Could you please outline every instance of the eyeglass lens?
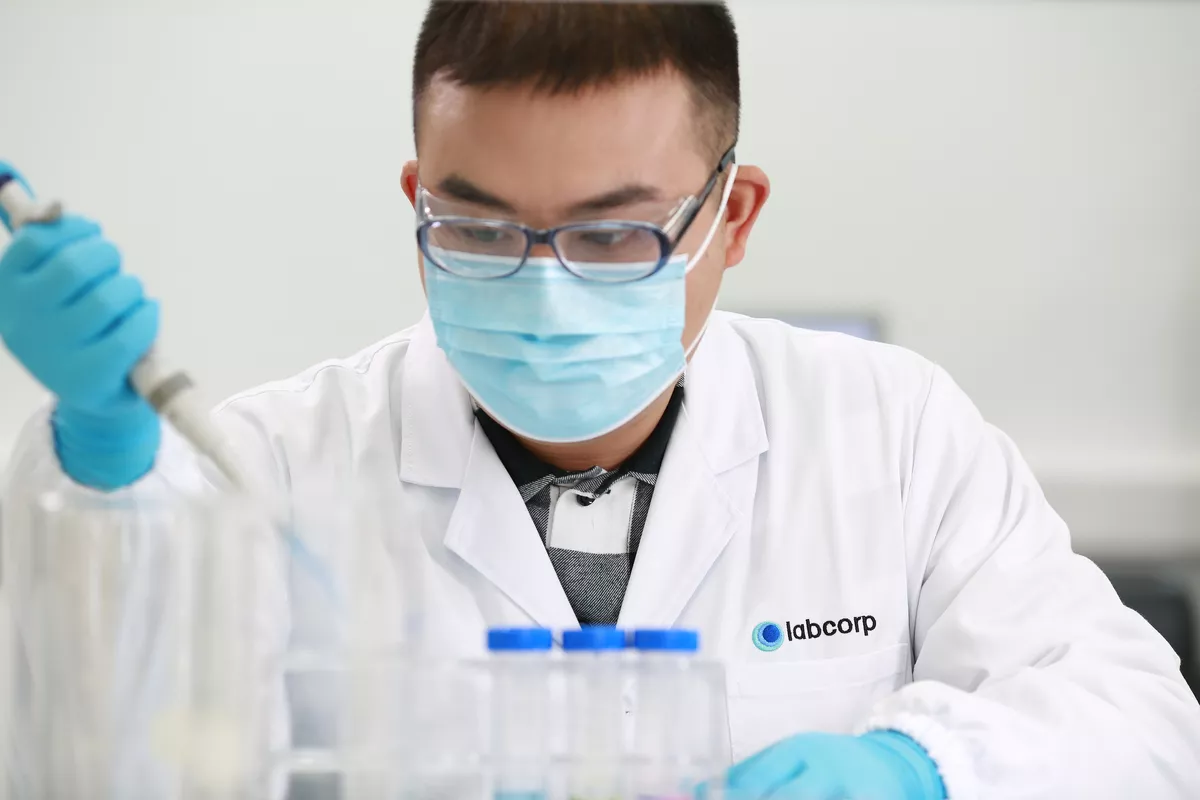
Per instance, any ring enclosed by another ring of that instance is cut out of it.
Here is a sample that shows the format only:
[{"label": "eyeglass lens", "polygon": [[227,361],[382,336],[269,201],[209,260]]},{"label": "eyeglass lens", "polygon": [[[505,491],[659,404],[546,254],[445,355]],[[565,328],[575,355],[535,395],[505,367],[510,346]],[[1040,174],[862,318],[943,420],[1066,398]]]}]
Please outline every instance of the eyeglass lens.
[{"label": "eyeglass lens", "polygon": [[[664,238],[651,227],[619,222],[607,222],[591,225],[571,226],[558,230],[553,243],[559,258],[572,273],[589,280],[608,282],[630,281],[646,277],[655,271],[664,255]],[[476,278],[501,277],[515,272],[528,248],[528,237],[523,227],[501,222],[459,219],[436,221],[426,231],[427,243],[438,266],[454,274]]]}]

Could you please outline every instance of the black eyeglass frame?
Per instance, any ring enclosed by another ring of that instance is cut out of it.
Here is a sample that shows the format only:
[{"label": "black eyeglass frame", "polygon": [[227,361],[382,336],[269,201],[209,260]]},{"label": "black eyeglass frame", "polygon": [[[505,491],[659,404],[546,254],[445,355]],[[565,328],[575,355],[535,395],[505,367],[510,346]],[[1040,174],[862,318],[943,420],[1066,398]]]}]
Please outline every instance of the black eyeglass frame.
[{"label": "black eyeglass frame", "polygon": [[[599,282],[607,281],[578,272],[562,254],[557,243],[558,233],[579,230],[599,231],[640,229],[653,234],[660,243],[660,256],[653,270],[633,278],[622,277],[611,282],[632,282],[652,277],[669,262],[680,242],[690,229],[711,195],[719,180],[735,159],[736,141],[722,156],[700,193],[689,206],[686,200],[664,227],[645,222],[612,220],[570,223],[545,229],[535,229],[520,223],[463,216],[428,216],[422,202],[417,207],[418,216],[416,230],[418,245],[427,260],[438,268],[450,274],[459,275],[447,267],[430,251],[429,234],[442,225],[465,224],[521,233],[525,236],[526,246],[515,267],[508,272],[485,276],[458,276],[481,280],[491,280],[508,277],[515,274],[526,265],[533,246],[550,245],[560,265],[570,273],[584,280]],[[666,230],[679,225],[677,233],[672,236]],[[427,191],[419,187],[417,192]]]}]

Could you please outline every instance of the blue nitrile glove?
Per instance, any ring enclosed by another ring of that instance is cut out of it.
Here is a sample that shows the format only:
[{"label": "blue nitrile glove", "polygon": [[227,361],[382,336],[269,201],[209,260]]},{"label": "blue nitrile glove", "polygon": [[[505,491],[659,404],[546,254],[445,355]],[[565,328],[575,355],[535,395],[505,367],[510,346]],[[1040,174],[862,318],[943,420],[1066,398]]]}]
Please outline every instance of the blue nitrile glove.
[{"label": "blue nitrile glove", "polygon": [[[154,410],[132,390],[127,378],[135,364],[148,351],[158,334],[159,312],[157,302],[145,298],[141,281],[121,272],[121,256],[93,221],[67,214],[54,223],[29,223],[20,229],[0,258],[0,338],[21,364],[58,399],[52,420],[56,451],[65,472],[80,484],[108,491],[131,484],[151,469],[160,443],[160,423]],[[27,185],[7,163],[0,161],[0,175],[10,174]],[[10,221],[0,213],[6,228]]]},{"label": "blue nitrile glove", "polygon": [[859,736],[812,733],[799,734],[775,744],[735,766],[727,773],[725,800],[898,800],[945,800],[945,790],[936,766],[922,747],[909,737],[894,731],[878,731]]}]

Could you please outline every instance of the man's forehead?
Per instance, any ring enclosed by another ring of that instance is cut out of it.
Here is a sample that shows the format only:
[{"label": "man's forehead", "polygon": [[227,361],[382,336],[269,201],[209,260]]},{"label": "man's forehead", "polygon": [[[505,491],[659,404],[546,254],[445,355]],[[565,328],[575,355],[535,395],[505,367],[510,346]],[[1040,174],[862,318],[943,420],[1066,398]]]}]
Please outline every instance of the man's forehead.
[{"label": "man's forehead", "polygon": [[638,187],[654,189],[665,198],[694,192],[711,168],[702,153],[691,95],[684,80],[665,73],[567,94],[551,94],[524,87],[470,88],[442,80],[433,81],[419,108],[418,143],[421,179],[430,190],[449,178],[461,179],[484,192],[513,201],[516,205],[548,210],[583,204],[607,193]]}]

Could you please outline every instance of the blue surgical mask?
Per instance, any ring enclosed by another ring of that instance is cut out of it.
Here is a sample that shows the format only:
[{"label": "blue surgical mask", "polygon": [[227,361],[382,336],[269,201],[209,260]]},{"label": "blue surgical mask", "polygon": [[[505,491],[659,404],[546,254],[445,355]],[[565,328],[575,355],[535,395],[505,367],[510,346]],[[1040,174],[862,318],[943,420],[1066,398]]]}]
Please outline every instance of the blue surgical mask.
[{"label": "blue surgical mask", "polygon": [[[694,257],[676,256],[650,277],[626,283],[588,282],[570,273],[554,258],[530,257],[518,273],[494,280],[467,279],[427,264],[425,278],[429,309],[438,344],[479,406],[512,432],[532,440],[557,443],[587,441],[616,429],[632,419],[679,379],[687,364],[682,338],[685,324],[686,276],[705,251],[722,217],[735,174],[730,174],[714,224]],[[469,274],[472,261],[486,260],[488,264],[516,266],[512,259],[438,251],[437,258],[463,262],[458,272]]]}]

